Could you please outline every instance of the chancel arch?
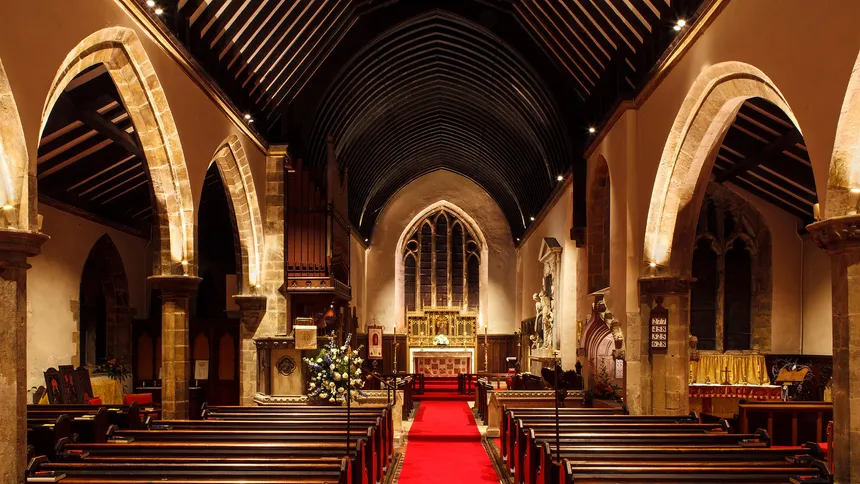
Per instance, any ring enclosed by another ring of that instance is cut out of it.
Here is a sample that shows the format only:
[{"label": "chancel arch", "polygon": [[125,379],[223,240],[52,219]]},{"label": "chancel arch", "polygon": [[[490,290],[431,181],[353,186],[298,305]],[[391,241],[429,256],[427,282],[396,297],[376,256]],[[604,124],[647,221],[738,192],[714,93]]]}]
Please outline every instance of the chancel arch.
[{"label": "chancel arch", "polygon": [[0,220],[0,228],[14,228],[22,230],[28,230],[31,222],[30,207],[34,207],[29,197],[35,194],[30,191],[30,165],[23,130],[14,97],[1,61],[0,63],[0,111],[3,115],[4,122],[0,124],[0,206],[3,210]]}]

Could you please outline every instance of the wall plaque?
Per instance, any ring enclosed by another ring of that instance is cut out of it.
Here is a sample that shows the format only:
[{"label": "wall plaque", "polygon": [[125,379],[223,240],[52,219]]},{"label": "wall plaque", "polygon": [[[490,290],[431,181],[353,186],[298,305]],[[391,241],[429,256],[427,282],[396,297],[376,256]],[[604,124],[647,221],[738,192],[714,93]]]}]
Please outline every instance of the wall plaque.
[{"label": "wall plaque", "polygon": [[656,306],[650,310],[650,347],[652,352],[665,352],[668,347],[668,310],[662,306],[663,297],[656,297]]},{"label": "wall plaque", "polygon": [[383,351],[382,347],[383,337],[383,326],[373,325],[375,326],[368,326],[367,330],[368,340],[368,359],[375,360],[383,359]]}]

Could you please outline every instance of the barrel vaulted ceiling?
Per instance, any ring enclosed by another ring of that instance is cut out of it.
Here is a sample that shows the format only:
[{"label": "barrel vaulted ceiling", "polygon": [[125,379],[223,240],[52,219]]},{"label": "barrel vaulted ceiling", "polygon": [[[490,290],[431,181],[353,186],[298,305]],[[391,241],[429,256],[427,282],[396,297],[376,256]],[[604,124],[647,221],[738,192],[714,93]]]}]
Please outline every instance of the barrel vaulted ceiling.
[{"label": "barrel vaulted ceiling", "polygon": [[325,141],[332,136],[341,165],[349,171],[350,220],[365,236],[371,234],[378,213],[394,193],[415,178],[440,168],[456,172],[477,182],[502,206],[515,238],[522,234],[553,192],[560,175],[584,176],[583,150],[591,138],[587,128],[598,125],[621,101],[635,95],[678,35],[677,20],[695,23],[704,0],[159,0],[154,3],[140,0],[140,8],[169,29],[239,108],[249,114],[256,128],[270,143],[288,143],[293,156],[318,169],[325,163]]}]

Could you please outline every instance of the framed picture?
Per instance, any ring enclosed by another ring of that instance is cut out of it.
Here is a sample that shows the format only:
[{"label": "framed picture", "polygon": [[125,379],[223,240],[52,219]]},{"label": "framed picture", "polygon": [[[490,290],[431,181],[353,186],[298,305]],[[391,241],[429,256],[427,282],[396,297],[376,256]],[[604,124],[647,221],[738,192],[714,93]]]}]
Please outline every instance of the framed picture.
[{"label": "framed picture", "polygon": [[74,377],[75,370],[73,365],[59,365],[59,371],[61,375],[63,386],[63,399],[62,403],[67,404],[83,403],[83,399],[79,397],[75,386]]},{"label": "framed picture", "polygon": [[383,338],[383,327],[378,325],[374,326],[368,326],[367,330],[368,340],[368,359],[373,360],[378,360],[383,359],[383,352],[382,348]]},{"label": "framed picture", "polygon": [[62,376],[58,370],[54,368],[50,368],[44,372],[46,387],[48,398],[50,404],[63,404],[63,397],[64,393]]},{"label": "framed picture", "polygon": [[79,403],[88,403],[90,399],[95,398],[91,382],[89,370],[82,366],[74,370],[74,381],[76,392],[80,401]]}]

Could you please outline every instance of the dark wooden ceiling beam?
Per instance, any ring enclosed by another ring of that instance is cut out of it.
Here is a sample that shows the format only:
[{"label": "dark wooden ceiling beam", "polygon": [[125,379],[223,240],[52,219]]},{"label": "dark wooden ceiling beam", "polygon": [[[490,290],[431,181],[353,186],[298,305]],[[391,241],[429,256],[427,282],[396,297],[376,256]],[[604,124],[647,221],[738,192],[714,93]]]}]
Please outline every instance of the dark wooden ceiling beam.
[{"label": "dark wooden ceiling beam", "polygon": [[101,116],[96,110],[86,106],[82,106],[68,96],[61,96],[59,102],[66,104],[68,109],[73,111],[78,119],[91,128],[95,130],[115,143],[119,146],[141,159],[146,159],[145,153],[138,144],[136,140],[128,133],[119,128],[109,120]]},{"label": "dark wooden ceiling beam", "polygon": [[787,148],[803,140],[802,136],[799,131],[795,129],[785,133],[773,140],[768,144],[757,154],[752,156],[748,156],[744,161],[736,165],[727,171],[717,176],[716,181],[720,183],[731,180],[737,176],[762,163],[771,157],[779,154]]}]

